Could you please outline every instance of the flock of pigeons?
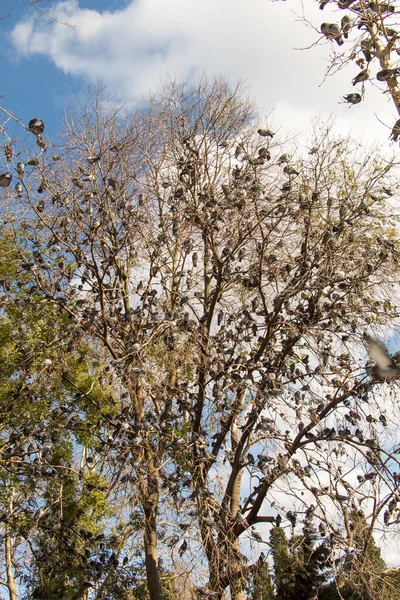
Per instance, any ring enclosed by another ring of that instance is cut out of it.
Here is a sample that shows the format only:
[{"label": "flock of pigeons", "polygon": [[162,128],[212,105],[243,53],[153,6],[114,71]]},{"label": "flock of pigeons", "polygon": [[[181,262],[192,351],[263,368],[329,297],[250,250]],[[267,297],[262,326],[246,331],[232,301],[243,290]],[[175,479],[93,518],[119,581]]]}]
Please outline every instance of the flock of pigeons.
[{"label": "flock of pigeons", "polygon": [[[365,333],[364,338],[371,361],[366,368],[366,373],[371,377],[377,380],[383,381],[400,378],[400,351],[391,357],[385,346],[380,342]],[[37,137],[37,144],[45,150],[42,146],[43,139],[41,136],[45,128],[44,122],[38,118],[34,118],[29,121],[28,127],[29,131]],[[12,173],[8,171],[0,175],[0,187],[4,188],[8,188],[13,177]],[[361,99],[360,94],[349,94],[346,98],[353,104],[358,103]],[[400,135],[400,118],[393,129],[393,136],[396,140]],[[263,137],[272,137],[275,135],[269,130],[258,129],[258,134]],[[17,172],[20,178],[23,176],[25,165],[19,162],[17,164]],[[299,174],[286,164],[284,171],[290,175]],[[329,24],[329,36],[337,36],[337,30]],[[15,187],[18,196],[22,195],[22,186],[19,181]],[[279,160],[280,164],[288,162],[288,156],[282,155]],[[8,156],[6,152],[7,161],[11,160],[12,156]],[[400,71],[400,69],[392,69],[392,71]],[[325,35],[324,31],[325,27],[321,27]],[[328,27],[327,23],[322,25]]]},{"label": "flock of pigeons", "polygon": [[[29,121],[28,127],[29,131],[35,135],[37,145],[45,152],[47,145],[41,134],[44,132],[45,127],[44,122],[38,118],[34,118]],[[5,188],[9,187],[13,177],[12,172],[8,171],[7,172],[0,174],[0,187]],[[17,172],[20,177],[23,176],[25,165],[19,162],[17,165]],[[21,197],[22,193],[22,186],[20,182],[18,182],[15,187],[16,192],[18,197]],[[5,150],[7,162],[11,160],[12,156],[12,152],[7,146]]]},{"label": "flock of pigeons", "polygon": [[[320,28],[322,34],[329,40],[335,41],[341,47],[344,43],[344,39],[347,39],[350,31],[354,24],[348,15],[344,15],[341,20],[340,24],[323,22]],[[361,41],[361,50],[368,65],[360,71],[352,80],[353,87],[370,79],[369,64],[373,57],[373,41],[370,39],[365,39]],[[380,2],[370,1],[363,9],[375,14],[385,15],[394,13],[396,9],[395,5],[388,2]],[[400,68],[396,67],[394,68],[382,68],[376,75],[376,79],[381,82],[394,81],[396,77],[400,75]],[[343,96],[344,101],[352,105],[359,104],[362,99],[362,95],[358,93],[351,93]],[[355,0],[340,0],[335,3],[341,9],[346,9],[351,8],[356,10],[361,8],[359,5],[354,5]],[[390,136],[393,141],[397,142],[400,136],[400,119],[395,123]],[[390,42],[396,39],[397,33],[395,30],[389,27],[385,27],[385,34],[390,37]],[[320,0],[319,7],[322,11],[331,0]],[[358,30],[363,26],[363,16],[358,20]]]}]

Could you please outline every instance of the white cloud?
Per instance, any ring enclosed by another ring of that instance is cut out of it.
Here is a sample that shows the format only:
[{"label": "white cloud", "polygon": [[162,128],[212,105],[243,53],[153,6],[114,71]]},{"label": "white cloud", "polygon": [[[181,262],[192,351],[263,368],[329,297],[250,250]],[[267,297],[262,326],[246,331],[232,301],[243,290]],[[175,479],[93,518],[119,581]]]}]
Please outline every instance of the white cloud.
[{"label": "white cloud", "polygon": [[[59,21],[73,24],[74,28],[62,25],[31,12],[26,20],[17,24],[11,35],[12,41],[21,56],[39,54],[47,57],[66,73],[94,81],[103,80],[111,90],[117,90],[129,98],[141,97],[156,87],[160,79],[167,75],[186,78],[195,68],[210,75],[223,75],[233,80],[247,78],[251,93],[264,111],[276,106],[276,116],[289,127],[300,128],[319,112],[326,117],[331,113],[339,115],[339,128],[343,131],[353,130],[358,136],[364,131],[367,139],[387,140],[391,129],[385,130],[372,114],[374,106],[378,107],[380,118],[390,127],[395,119],[391,105],[386,103],[378,90],[368,90],[366,102],[350,109],[337,103],[342,95],[353,90],[350,81],[358,69],[353,66],[329,79],[320,88],[331,43],[304,51],[293,49],[309,46],[319,37],[316,32],[297,21],[291,9],[295,4],[265,0],[190,0],[137,0],[114,12],[102,12],[80,8],[77,0],[67,0],[54,6],[50,14]],[[321,14],[314,2],[309,9],[319,24]]]}]

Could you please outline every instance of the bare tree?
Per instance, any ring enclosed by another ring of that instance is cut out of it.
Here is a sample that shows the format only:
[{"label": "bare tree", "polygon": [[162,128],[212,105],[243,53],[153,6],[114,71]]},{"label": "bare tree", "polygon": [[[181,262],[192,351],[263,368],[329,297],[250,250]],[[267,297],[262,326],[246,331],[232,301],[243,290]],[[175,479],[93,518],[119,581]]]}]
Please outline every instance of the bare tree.
[{"label": "bare tree", "polygon": [[248,575],[258,568],[265,529],[255,526],[282,522],[293,529],[310,510],[332,537],[339,536],[343,521],[332,518],[342,506],[368,505],[371,484],[382,490],[382,499],[373,520],[390,501],[395,516],[398,488],[395,421],[398,403],[386,401],[390,387],[377,362],[365,367],[364,332],[389,324],[397,315],[394,290],[398,270],[397,218],[388,200],[396,195],[391,163],[383,163],[348,140],[334,138],[328,125],[320,125],[309,144],[281,142],[267,123],[255,124],[253,108],[238,88],[233,90],[223,81],[201,80],[194,85],[168,83],[133,115],[96,95],[67,116],[62,149],[44,148],[42,133],[32,132],[42,152],[26,151],[26,170],[9,165],[21,189],[4,188],[14,216],[3,215],[12,230],[26,229],[29,238],[21,253],[35,251],[31,273],[46,302],[57,307],[70,321],[63,344],[82,336],[101,354],[100,386],[114,391],[110,399],[95,406],[100,422],[93,427],[99,464],[107,465],[115,496],[138,500],[150,599],[163,599],[159,552],[170,550],[178,568],[186,569],[207,560],[210,580],[196,590],[199,597],[221,599],[229,587],[232,599],[241,600]]}]

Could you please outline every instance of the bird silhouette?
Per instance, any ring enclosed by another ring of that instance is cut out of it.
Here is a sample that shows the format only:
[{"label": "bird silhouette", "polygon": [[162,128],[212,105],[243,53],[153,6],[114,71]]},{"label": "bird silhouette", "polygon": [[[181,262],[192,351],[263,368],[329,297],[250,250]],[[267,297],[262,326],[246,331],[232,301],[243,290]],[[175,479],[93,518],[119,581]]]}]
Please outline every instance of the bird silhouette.
[{"label": "bird silhouette", "polygon": [[400,377],[400,351],[393,356],[390,356],[385,346],[381,343],[367,334],[364,334],[364,339],[366,343],[369,356],[375,364],[372,366],[367,366],[366,370],[368,374],[378,379],[385,380],[392,379]]}]

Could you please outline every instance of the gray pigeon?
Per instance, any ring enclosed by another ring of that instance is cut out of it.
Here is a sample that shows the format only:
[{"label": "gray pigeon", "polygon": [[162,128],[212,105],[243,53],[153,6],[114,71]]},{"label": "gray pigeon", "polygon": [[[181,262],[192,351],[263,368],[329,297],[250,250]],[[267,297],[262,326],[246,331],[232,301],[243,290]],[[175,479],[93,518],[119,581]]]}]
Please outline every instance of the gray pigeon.
[{"label": "gray pigeon", "polygon": [[329,28],[329,23],[325,23],[325,22],[321,24],[321,33],[326,37],[329,39],[331,38],[331,34]]},{"label": "gray pigeon", "polygon": [[361,82],[363,82],[369,79],[369,73],[368,69],[361,70],[358,74],[352,81],[353,86]]},{"label": "gray pigeon", "polygon": [[367,366],[366,370],[369,375],[381,380],[388,380],[400,377],[400,366],[398,362],[400,358],[400,354],[398,353],[391,357],[384,345],[368,335],[364,333],[364,339],[367,345],[367,349],[370,357],[375,364],[372,366]]},{"label": "gray pigeon", "polygon": [[336,41],[338,45],[343,45],[344,43],[341,33],[340,27],[337,24],[333,23],[329,25],[329,31],[331,35],[332,38]]},{"label": "gray pigeon", "polygon": [[44,122],[40,119],[36,118],[29,120],[29,126],[28,124],[29,129],[33,134],[37,135],[41,135],[43,132],[45,128]]},{"label": "gray pigeon", "polygon": [[288,165],[286,165],[283,170],[284,173],[290,176],[294,175],[295,176],[299,175],[299,173],[295,168]]},{"label": "gray pigeon", "polygon": [[345,15],[341,20],[341,27],[343,34],[344,38],[347,39],[348,37],[348,35],[351,29],[351,20],[349,16],[347,15]]},{"label": "gray pigeon", "polygon": [[396,142],[397,142],[400,135],[400,119],[398,119],[395,124],[392,130],[391,134],[390,139]]},{"label": "gray pigeon", "polygon": [[22,185],[20,182],[17,182],[15,186],[15,190],[18,198],[22,198],[23,194],[23,190]]},{"label": "gray pigeon", "polygon": [[361,41],[361,49],[367,62],[370,62],[372,59],[371,51],[372,47],[372,41],[369,39],[365,39]]},{"label": "gray pigeon", "polygon": [[12,174],[8,172],[0,175],[0,187],[5,188],[9,187],[10,184],[12,179]]},{"label": "gray pigeon", "polygon": [[378,72],[376,76],[377,80],[380,81],[387,81],[392,78],[398,76],[400,72],[400,68],[393,68],[391,69],[383,69]]},{"label": "gray pigeon", "polygon": [[264,137],[268,137],[272,138],[275,134],[268,129],[258,129],[257,132],[260,136]]},{"label": "gray pigeon", "polygon": [[343,98],[346,102],[354,105],[360,103],[362,98],[360,94],[356,93],[351,93],[349,94],[343,97]]},{"label": "gray pigeon", "polygon": [[278,160],[278,164],[280,165],[284,163],[288,163],[290,158],[288,154],[284,154],[280,156]]}]

